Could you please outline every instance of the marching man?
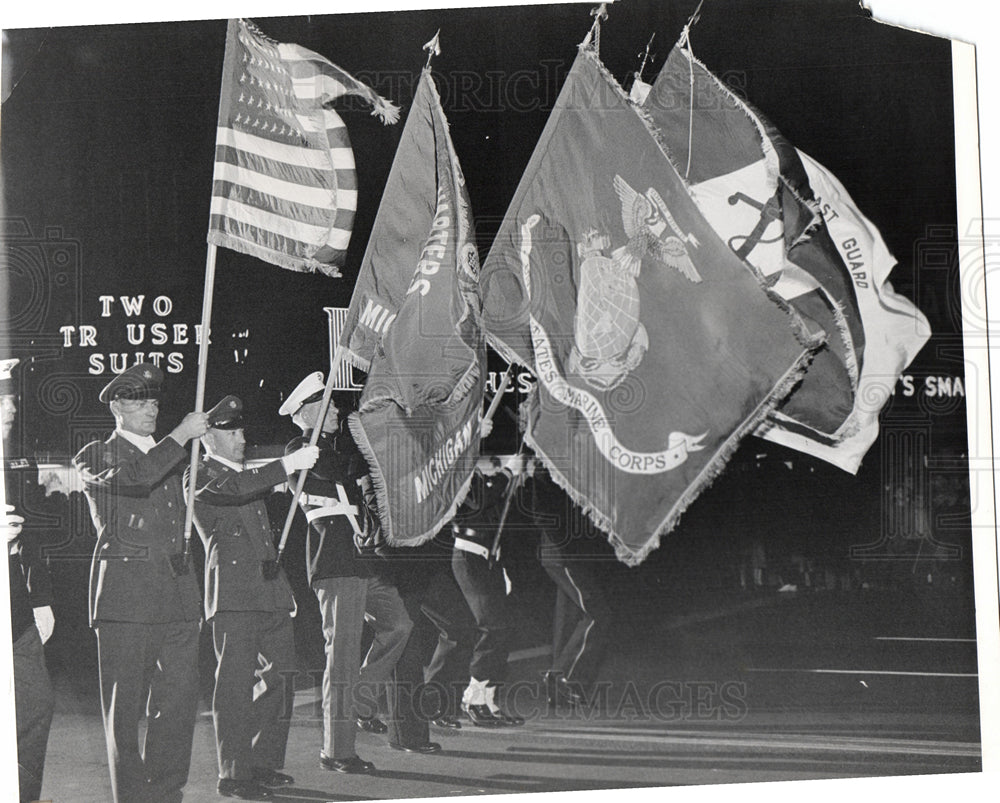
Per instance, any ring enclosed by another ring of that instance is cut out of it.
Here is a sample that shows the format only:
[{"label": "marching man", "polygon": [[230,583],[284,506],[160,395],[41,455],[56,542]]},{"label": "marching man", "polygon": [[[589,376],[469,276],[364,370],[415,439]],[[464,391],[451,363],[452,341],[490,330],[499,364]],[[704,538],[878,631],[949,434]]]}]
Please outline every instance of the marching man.
[{"label": "marching man", "polygon": [[[360,555],[358,545],[368,540],[377,522],[369,515],[364,496],[369,470],[347,426],[347,414],[353,402],[352,393],[334,392],[325,416],[320,420],[324,385],[323,374],[315,371],[300,382],[279,409],[280,414],[290,416],[303,433],[286,447],[286,454],[293,453],[308,441],[314,429],[320,427],[318,460],[309,473],[299,503],[308,522],[306,559],[308,578],[319,602],[327,659],[322,682],[323,736],[320,765],[331,771],[353,774],[373,774],[376,767],[358,756],[355,749],[357,722],[355,706],[359,704],[362,629],[367,618],[376,634],[365,664],[365,679],[375,684],[389,682],[414,625],[395,586],[373,567],[375,560]],[[392,742],[404,749],[412,747],[400,743],[393,724]]]},{"label": "marching man", "polygon": [[291,712],[284,710],[285,687],[296,670],[292,618],[296,607],[288,580],[275,563],[276,553],[264,500],[273,488],[285,482],[288,474],[314,466],[319,448],[307,446],[257,469],[244,468],[245,442],[241,399],[230,394],[208,412],[208,430],[202,439],[206,453],[198,474],[194,521],[205,547],[205,616],[212,624],[217,665],[213,712],[219,768],[218,794],[255,801],[272,797],[271,789],[293,783],[293,777],[278,771],[283,767]]},{"label": "marching man", "polygon": [[[99,394],[116,421],[116,429],[107,440],[90,442],[73,459],[82,480],[97,534],[97,542],[91,566],[89,615],[97,637],[101,695],[114,803],[178,803],[188,776],[198,700],[198,651],[202,605],[195,574],[182,562],[186,503],[182,487],[186,443],[207,431],[207,414],[190,412],[164,439],[154,439],[164,374],[156,365],[141,362],[113,378]],[[140,746],[139,724],[144,713],[148,713],[145,740]]]}]

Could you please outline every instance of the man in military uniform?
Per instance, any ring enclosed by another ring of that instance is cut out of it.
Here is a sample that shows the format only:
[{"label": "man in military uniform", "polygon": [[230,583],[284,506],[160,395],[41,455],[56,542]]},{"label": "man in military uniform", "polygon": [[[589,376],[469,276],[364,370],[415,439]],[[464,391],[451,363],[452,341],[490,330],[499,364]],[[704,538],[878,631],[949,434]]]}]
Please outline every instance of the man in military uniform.
[{"label": "man in military uniform", "polygon": [[[584,703],[594,684],[614,627],[613,612],[606,598],[600,576],[593,561],[594,543],[604,544],[605,540],[591,521],[585,516],[580,518],[578,530],[570,529],[568,520],[563,519],[558,526],[541,526],[540,531],[540,563],[557,587],[553,626],[552,667],[544,675],[548,704],[554,708],[567,707],[574,710]],[[557,499],[565,501],[565,497],[547,471],[535,471],[533,487],[536,495],[532,510],[545,511],[547,502]]]},{"label": "man in military uniform", "polygon": [[[88,443],[73,460],[81,476],[98,537],[91,567],[89,613],[97,638],[102,703],[113,797],[116,803],[148,803],[181,800],[188,773],[198,698],[198,649],[202,605],[195,573],[182,561],[185,509],[182,481],[186,443],[207,431],[207,414],[192,411],[164,439],[154,440],[164,373],[154,365],[141,362],[115,377],[99,394],[116,420],[116,429],[107,440]],[[145,710],[147,717],[146,739],[139,748],[139,721]]]},{"label": "man in military uniform", "polygon": [[314,466],[318,447],[306,447],[257,469],[244,469],[243,402],[230,394],[208,412],[208,430],[203,437],[206,454],[197,476],[195,522],[205,548],[205,616],[212,624],[217,665],[213,710],[219,768],[218,792],[223,796],[255,800],[271,798],[270,789],[292,783],[294,778],[277,770],[283,768],[291,714],[282,710],[286,695],[284,686],[295,671],[295,651],[292,621],[296,605],[285,573],[272,566],[276,556],[264,500],[273,487],[285,482],[289,473]]},{"label": "man in military uniform", "polygon": [[40,797],[46,749],[54,707],[54,694],[45,662],[43,645],[52,635],[54,624],[51,581],[32,533],[23,531],[26,515],[29,523],[35,500],[41,495],[35,460],[14,454],[11,435],[17,409],[17,394],[12,373],[19,359],[0,360],[0,420],[2,424],[2,447],[5,501],[3,526],[8,550],[9,578],[18,763],[19,795],[21,801],[34,801]]},{"label": "man in military uniform", "polygon": [[[307,375],[278,410],[283,415],[289,415],[303,433],[286,447],[286,455],[301,448],[316,427],[320,427],[318,460],[308,475],[299,503],[308,521],[306,558],[308,577],[320,605],[327,660],[323,678],[323,745],[320,755],[320,766],[336,772],[372,774],[376,767],[355,754],[356,729],[355,704],[359,703],[360,643],[366,617],[376,634],[365,665],[366,681],[388,683],[414,625],[395,586],[372,566],[379,558],[362,558],[357,547],[368,540],[375,523],[364,501],[369,470],[348,429],[346,413],[354,400],[343,392],[334,393],[325,417],[320,420],[324,384],[322,372]],[[389,743],[401,749],[430,753],[441,747],[425,740],[419,744],[398,741],[394,724]]]},{"label": "man in military uniform", "polygon": [[508,509],[510,496],[516,489],[523,467],[523,456],[517,453],[503,466],[497,457],[488,459],[491,471],[477,466],[469,494],[452,523],[454,543],[452,555],[452,572],[475,619],[477,630],[470,663],[470,680],[462,700],[462,709],[475,726],[515,726],[524,724],[523,718],[502,710],[497,699],[498,685],[505,679],[512,624],[507,594],[507,578],[500,562],[500,538]]}]

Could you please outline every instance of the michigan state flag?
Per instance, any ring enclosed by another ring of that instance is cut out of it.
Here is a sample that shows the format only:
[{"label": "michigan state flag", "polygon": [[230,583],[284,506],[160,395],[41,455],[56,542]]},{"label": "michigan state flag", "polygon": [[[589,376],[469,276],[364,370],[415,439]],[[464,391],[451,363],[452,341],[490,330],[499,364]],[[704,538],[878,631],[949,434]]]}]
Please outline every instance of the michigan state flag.
[{"label": "michigan state flag", "polygon": [[358,411],[350,417],[350,429],[371,467],[383,534],[391,545],[414,545],[430,538],[451,518],[466,493],[479,452],[479,433],[486,360],[479,291],[479,265],[466,187],[430,71],[423,71],[390,174],[349,309],[341,340],[352,361],[369,372]]},{"label": "michigan state flag", "polygon": [[722,468],[742,437],[754,429],[801,377],[810,354],[823,343],[824,334],[766,289],[761,279],[718,236],[695,205],[681,177],[664,154],[655,134],[590,48],[581,48],[518,188],[483,269],[484,319],[491,341],[501,353],[531,369],[539,381],[526,406],[526,439],[557,481],[608,535],[620,559],[631,566],[640,562],[677,521],[684,509]]}]

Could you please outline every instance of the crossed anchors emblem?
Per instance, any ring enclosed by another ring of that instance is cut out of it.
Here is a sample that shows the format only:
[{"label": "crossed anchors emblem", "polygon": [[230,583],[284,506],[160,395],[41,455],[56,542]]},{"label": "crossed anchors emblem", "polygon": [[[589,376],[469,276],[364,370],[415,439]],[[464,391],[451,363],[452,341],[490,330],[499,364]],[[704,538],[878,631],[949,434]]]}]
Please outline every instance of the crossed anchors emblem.
[{"label": "crossed anchors emblem", "polygon": [[643,195],[634,190],[621,176],[615,175],[613,185],[622,205],[622,222],[629,242],[606,255],[611,240],[596,229],[588,230],[576,247],[582,260],[574,329],[575,341],[569,357],[569,367],[594,388],[605,391],[614,389],[639,365],[649,345],[646,329],[639,320],[639,294],[636,279],[640,272],[643,258],[647,256],[675,270],[692,282],[699,284],[702,280],[689,255],[688,246],[696,247],[700,244],[694,234],[682,232],[659,193],[651,187]]}]

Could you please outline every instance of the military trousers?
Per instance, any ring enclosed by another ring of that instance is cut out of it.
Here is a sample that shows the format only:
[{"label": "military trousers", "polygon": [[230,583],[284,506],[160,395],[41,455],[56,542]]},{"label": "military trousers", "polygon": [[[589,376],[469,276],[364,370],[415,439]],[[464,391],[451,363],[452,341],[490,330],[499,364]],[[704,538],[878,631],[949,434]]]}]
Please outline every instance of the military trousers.
[{"label": "military trousers", "polygon": [[[188,777],[194,727],[199,697],[198,676],[199,623],[195,621],[155,623],[100,621],[94,624],[97,638],[102,708],[114,803],[179,803]],[[144,742],[139,745],[139,722],[145,712],[147,724]]]},{"label": "military trousers", "polygon": [[217,660],[216,679],[213,700],[213,712],[220,779],[252,780],[254,767],[275,770],[283,768],[294,699],[295,650],[292,620],[288,611],[218,611],[212,620],[214,646]]}]

